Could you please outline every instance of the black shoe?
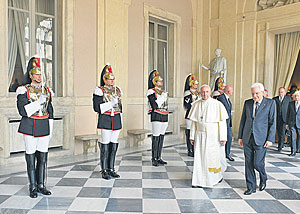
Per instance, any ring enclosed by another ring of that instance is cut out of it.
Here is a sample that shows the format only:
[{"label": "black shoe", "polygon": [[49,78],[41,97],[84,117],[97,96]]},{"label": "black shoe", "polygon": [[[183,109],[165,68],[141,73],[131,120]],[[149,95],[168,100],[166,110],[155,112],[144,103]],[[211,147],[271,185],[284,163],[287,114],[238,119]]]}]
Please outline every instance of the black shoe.
[{"label": "black shoe", "polygon": [[51,195],[52,194],[50,190],[49,192],[48,188],[47,190],[46,187],[39,188],[38,186],[37,192],[38,192],[44,195]]},{"label": "black shoe", "polygon": [[282,148],[278,148],[278,152],[281,152],[282,150]]},{"label": "black shoe", "polygon": [[194,153],[190,151],[188,153],[189,158],[190,157],[194,157]]},{"label": "black shoe", "polygon": [[103,170],[102,173],[102,178],[108,180],[112,179],[111,178],[110,174],[107,170]]},{"label": "black shoe", "polygon": [[31,190],[29,190],[30,194],[28,195],[32,198],[37,198],[38,194],[37,196],[37,190],[35,189]]},{"label": "black shoe", "polygon": [[251,195],[252,193],[256,193],[256,190],[248,189],[244,192],[244,195]]},{"label": "black shoe", "polygon": [[233,159],[230,155],[225,157],[230,161],[235,161],[234,157]]},{"label": "black shoe", "polygon": [[109,174],[112,178],[120,178],[120,175],[118,174],[114,171],[110,171]]},{"label": "black shoe", "polygon": [[260,183],[259,187],[259,191],[263,191],[266,187],[266,182],[261,182],[263,183]]},{"label": "black shoe", "polygon": [[296,152],[291,152],[293,153],[289,154],[289,156],[296,156]]},{"label": "black shoe", "polygon": [[159,159],[158,161],[157,159],[158,164],[165,165],[167,164],[167,162],[162,160],[163,159]]},{"label": "black shoe", "polygon": [[158,161],[156,160],[152,160],[152,166],[158,167]]}]

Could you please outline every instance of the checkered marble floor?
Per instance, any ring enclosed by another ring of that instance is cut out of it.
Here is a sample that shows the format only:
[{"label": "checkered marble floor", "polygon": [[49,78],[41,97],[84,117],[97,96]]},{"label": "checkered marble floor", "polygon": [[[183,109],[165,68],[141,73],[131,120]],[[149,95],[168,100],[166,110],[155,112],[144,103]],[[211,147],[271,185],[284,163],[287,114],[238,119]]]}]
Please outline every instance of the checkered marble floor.
[{"label": "checkered marble floor", "polygon": [[238,147],[232,147],[232,153],[236,161],[228,163],[228,168],[224,175],[224,181],[213,188],[191,188],[191,182],[193,158],[187,156],[185,144],[166,146],[163,150],[163,159],[169,162],[167,166],[151,167],[151,152],[147,150],[129,153],[121,156],[117,156],[116,165],[121,178],[109,181],[101,179],[99,171],[99,160],[94,158],[89,160],[75,162],[68,164],[62,164],[49,167],[47,185],[53,194],[49,196],[40,196],[32,200],[28,195],[28,180],[25,172],[17,172],[12,174],[0,176],[0,214],[14,213],[43,214],[45,213],[60,214],[137,213],[268,213],[300,213],[300,156],[291,158],[287,155],[289,152],[278,153],[274,147],[267,152],[266,167],[268,175],[267,190],[247,196],[243,195],[245,188],[243,150]]}]

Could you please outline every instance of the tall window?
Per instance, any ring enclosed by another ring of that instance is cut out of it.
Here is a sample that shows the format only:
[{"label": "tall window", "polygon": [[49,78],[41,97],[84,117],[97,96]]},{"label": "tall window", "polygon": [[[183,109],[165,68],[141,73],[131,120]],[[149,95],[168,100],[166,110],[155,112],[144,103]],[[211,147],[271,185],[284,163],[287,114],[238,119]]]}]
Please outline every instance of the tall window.
[{"label": "tall window", "polygon": [[22,84],[22,77],[26,70],[27,64],[30,58],[35,55],[39,56],[41,60],[41,65],[43,76],[43,82],[45,82],[46,86],[51,87],[55,93],[59,94],[59,83],[58,62],[58,56],[57,52],[58,48],[58,30],[57,23],[58,11],[57,0],[8,0],[8,66],[9,92],[15,92],[17,87]]},{"label": "tall window", "polygon": [[150,17],[149,26],[149,49],[148,62],[148,66],[149,74],[152,70],[157,69],[164,80],[164,87],[167,92],[172,96],[172,92],[171,83],[173,74],[169,73],[172,62],[171,57],[173,53],[173,44],[171,41],[173,36],[172,33],[172,24],[168,22],[154,18]]}]

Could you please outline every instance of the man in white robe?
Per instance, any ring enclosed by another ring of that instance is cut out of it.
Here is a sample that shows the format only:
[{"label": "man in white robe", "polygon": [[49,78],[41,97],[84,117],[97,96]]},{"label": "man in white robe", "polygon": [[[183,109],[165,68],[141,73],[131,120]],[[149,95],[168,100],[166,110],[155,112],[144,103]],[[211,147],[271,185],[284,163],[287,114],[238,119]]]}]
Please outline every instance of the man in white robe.
[{"label": "man in white robe", "polygon": [[200,90],[201,98],[193,104],[190,112],[188,118],[193,121],[190,135],[191,143],[194,144],[194,165],[192,183],[192,187],[210,187],[222,181],[223,177],[223,173],[227,167],[225,155],[225,144],[227,140],[227,129],[226,120],[228,117],[227,111],[221,102],[210,97],[211,93],[211,88],[207,85],[203,85]]}]

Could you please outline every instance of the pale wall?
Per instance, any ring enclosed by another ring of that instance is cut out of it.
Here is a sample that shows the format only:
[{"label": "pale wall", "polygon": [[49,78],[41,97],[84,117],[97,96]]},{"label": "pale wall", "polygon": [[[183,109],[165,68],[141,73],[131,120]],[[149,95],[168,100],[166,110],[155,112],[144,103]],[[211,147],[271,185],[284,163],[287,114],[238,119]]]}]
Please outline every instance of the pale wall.
[{"label": "pale wall", "polygon": [[92,103],[92,96],[94,88],[97,84],[97,71],[102,70],[102,68],[98,68],[96,63],[97,57],[97,0],[89,0],[87,5],[87,0],[75,0],[74,39],[74,96],[76,97],[75,118],[75,135],[92,134],[96,133],[96,114],[93,110]]}]

